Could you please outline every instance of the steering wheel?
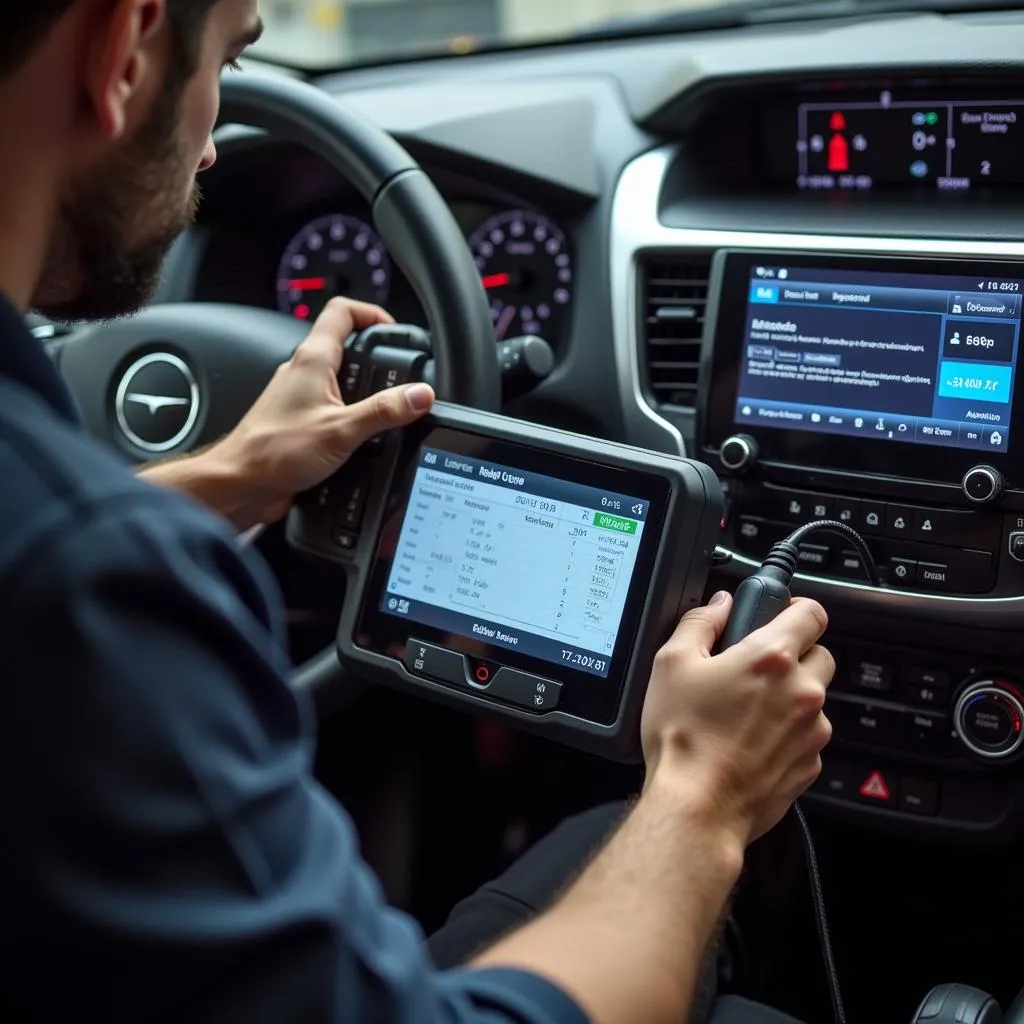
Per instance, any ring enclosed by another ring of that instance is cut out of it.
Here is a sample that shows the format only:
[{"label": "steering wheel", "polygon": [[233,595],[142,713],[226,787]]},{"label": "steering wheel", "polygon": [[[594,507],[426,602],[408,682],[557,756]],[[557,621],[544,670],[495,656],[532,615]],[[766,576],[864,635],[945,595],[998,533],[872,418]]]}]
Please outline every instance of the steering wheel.
[{"label": "steering wheel", "polygon": [[[494,332],[478,270],[450,209],[420,166],[390,135],[321,90],[288,78],[248,73],[223,79],[220,123],[249,126],[307,147],[337,169],[370,205],[377,230],[419,298],[431,328],[435,364],[434,385],[439,399],[499,412],[501,388]],[[118,448],[136,462],[183,453],[218,440],[238,423],[270,380],[277,366],[288,359],[308,332],[307,325],[276,311],[227,304],[184,303],[154,305],[123,321],[91,326],[69,337],[54,355],[93,436]],[[322,690],[340,671],[333,646],[297,669],[292,684]]]}]

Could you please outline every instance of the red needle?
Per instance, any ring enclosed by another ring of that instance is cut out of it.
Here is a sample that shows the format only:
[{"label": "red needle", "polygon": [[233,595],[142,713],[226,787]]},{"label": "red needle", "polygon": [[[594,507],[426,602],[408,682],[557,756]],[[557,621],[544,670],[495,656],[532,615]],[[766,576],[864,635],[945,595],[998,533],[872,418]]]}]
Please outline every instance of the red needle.
[{"label": "red needle", "polygon": [[482,277],[482,284],[485,289],[489,289],[503,286],[510,283],[511,278],[509,273],[496,273]]},{"label": "red needle", "polygon": [[289,281],[288,285],[290,289],[299,290],[323,290],[326,286],[326,279],[321,277],[319,278],[312,278],[294,279]]}]

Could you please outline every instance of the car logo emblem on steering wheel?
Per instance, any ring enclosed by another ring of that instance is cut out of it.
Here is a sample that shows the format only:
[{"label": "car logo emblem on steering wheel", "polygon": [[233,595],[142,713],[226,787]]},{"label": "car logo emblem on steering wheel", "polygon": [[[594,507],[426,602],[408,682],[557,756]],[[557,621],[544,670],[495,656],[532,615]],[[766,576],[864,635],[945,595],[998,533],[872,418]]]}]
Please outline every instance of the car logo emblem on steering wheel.
[{"label": "car logo emblem on steering wheel", "polygon": [[195,426],[200,410],[200,396],[198,384],[190,367],[178,356],[163,351],[142,356],[128,368],[118,386],[115,398],[115,415],[121,432],[131,445],[147,453],[166,453],[182,444]]}]

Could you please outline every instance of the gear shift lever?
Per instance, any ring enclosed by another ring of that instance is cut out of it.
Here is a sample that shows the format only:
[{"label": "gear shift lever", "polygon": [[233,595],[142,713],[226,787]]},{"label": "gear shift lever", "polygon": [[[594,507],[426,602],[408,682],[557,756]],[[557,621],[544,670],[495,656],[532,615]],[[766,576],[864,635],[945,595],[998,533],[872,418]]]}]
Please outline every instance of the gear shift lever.
[{"label": "gear shift lever", "polygon": [[999,1005],[991,995],[978,989],[960,984],[945,984],[934,987],[920,1005],[911,1024],[1005,1024]]}]

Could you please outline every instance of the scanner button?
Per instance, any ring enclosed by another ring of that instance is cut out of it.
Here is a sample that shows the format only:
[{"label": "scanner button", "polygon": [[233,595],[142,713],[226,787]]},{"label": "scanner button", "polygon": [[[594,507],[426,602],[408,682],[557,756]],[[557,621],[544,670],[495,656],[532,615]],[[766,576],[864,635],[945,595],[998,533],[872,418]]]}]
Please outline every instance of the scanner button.
[{"label": "scanner button", "polygon": [[467,680],[464,656],[459,653],[411,638],[406,643],[403,662],[409,671],[416,675],[429,677],[465,687]]},{"label": "scanner button", "polygon": [[495,674],[487,692],[492,696],[530,710],[542,712],[554,709],[560,701],[562,686],[560,682],[522,672],[508,667],[501,667]]}]

